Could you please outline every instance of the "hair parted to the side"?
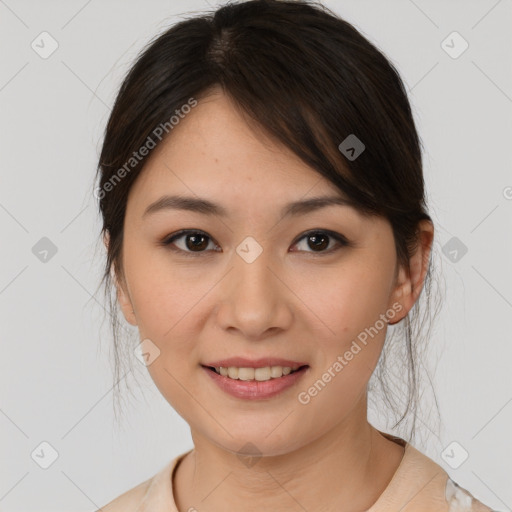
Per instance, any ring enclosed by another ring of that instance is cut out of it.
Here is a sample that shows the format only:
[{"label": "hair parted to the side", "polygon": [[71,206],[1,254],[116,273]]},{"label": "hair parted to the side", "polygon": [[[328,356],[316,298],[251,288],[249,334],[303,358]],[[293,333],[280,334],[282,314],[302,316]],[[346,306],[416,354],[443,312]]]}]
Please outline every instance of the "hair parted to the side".
[{"label": "hair parted to the side", "polygon": [[[113,279],[123,280],[122,249],[124,221],[128,194],[150,155],[140,158],[127,172],[126,163],[173,114],[193,98],[200,103],[214,88],[221,87],[255,129],[288,147],[308,165],[336,186],[362,213],[386,217],[392,226],[399,263],[408,269],[409,258],[418,245],[417,224],[424,219],[431,220],[426,207],[422,162],[422,150],[404,85],[396,69],[378,49],[350,24],[318,2],[306,1],[251,0],[238,3],[227,3],[216,10],[196,14],[175,24],[148,44],[124,78],[107,124],[97,170],[99,207],[103,222],[101,241],[108,233],[109,243],[102,282],[109,307],[114,345],[116,396],[119,400],[119,383],[133,368],[133,350],[138,340],[128,342],[130,331],[121,339],[123,325],[118,322],[119,309]],[[432,322],[440,306],[438,296],[432,312],[432,251],[422,294],[408,315],[396,325],[390,327],[381,357],[369,384],[369,406],[374,392],[383,392],[377,408],[386,403],[394,418],[392,428],[411,443],[414,439],[420,392],[419,379]],[[350,161],[338,150],[338,145],[352,133],[365,144],[365,150],[357,159]],[[122,179],[111,180],[124,167]],[[126,373],[121,370],[121,363],[128,362]]]}]

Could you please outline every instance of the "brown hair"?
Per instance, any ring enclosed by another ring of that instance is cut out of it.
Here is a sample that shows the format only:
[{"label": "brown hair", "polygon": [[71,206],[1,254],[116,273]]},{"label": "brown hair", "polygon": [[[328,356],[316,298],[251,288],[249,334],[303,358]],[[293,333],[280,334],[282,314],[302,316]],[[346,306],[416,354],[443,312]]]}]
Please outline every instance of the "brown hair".
[{"label": "brown hair", "polygon": [[[119,279],[123,279],[122,257],[123,227],[128,194],[149,155],[141,157],[138,152],[151,139],[155,144],[155,127],[169,125],[169,119],[194,97],[199,101],[216,87],[221,87],[251,123],[289,148],[307,164],[339,188],[362,213],[387,217],[393,229],[398,262],[408,268],[409,259],[418,242],[417,227],[420,220],[429,219],[425,202],[421,147],[404,85],[396,69],[379,50],[351,25],[317,2],[306,1],[251,0],[234,4],[230,2],[215,10],[178,22],[148,44],[124,78],[107,124],[98,167],[99,180],[97,196],[103,221],[102,235],[108,233],[110,239],[102,282],[109,297],[116,358],[116,382],[120,377],[118,353],[120,349],[117,298],[112,295],[112,270]],[[418,300],[407,316],[390,330],[402,328],[403,334],[399,343],[392,343],[389,336],[369,387],[374,390],[374,378],[380,383],[385,401],[399,419],[393,427],[398,427],[410,412],[413,417],[409,440],[414,437],[418,391],[417,379],[421,356],[420,332],[430,321],[430,300],[426,301],[423,317],[419,315]],[[349,159],[338,146],[352,133],[366,148],[356,159]],[[398,351],[399,376],[384,364],[393,344]],[[430,298],[432,272],[430,262],[421,297]],[[139,155],[133,165],[126,166],[135,153]],[[404,384],[408,390],[403,397]]]}]

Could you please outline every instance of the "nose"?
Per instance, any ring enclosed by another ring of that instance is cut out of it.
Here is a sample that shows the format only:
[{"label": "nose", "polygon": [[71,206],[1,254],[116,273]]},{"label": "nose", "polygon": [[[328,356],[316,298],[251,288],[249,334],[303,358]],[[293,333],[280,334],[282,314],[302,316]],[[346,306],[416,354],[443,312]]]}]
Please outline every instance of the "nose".
[{"label": "nose", "polygon": [[267,255],[267,251],[263,251],[253,260],[244,258],[237,253],[234,254],[232,268],[225,277],[219,290],[217,314],[217,321],[224,330],[238,331],[240,337],[254,341],[265,339],[270,336],[275,336],[280,330],[288,330],[293,319],[292,302],[294,295],[290,287],[291,286],[278,263]]}]

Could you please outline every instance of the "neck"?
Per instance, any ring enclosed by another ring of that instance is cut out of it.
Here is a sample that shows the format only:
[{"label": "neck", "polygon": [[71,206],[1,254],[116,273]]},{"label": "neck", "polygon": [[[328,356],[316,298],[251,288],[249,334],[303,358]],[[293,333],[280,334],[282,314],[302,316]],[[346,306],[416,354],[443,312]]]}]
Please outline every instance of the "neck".
[{"label": "neck", "polygon": [[175,473],[174,493],[178,510],[206,509],[210,512],[225,511],[227,503],[232,510],[297,510],[301,509],[329,511],[342,509],[347,512],[368,509],[378,498],[390,480],[401,459],[403,449],[385,438],[368,423],[365,410],[364,417],[353,417],[307,445],[283,455],[259,457],[253,465],[243,463],[237,454],[223,449],[197,433],[193,436],[195,449],[182,460]]}]

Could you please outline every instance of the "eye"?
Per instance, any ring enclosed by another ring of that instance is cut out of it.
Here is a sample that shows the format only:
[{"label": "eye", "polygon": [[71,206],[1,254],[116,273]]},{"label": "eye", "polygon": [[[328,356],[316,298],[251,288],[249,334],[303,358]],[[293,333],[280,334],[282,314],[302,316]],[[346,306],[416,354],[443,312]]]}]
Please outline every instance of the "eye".
[{"label": "eye", "polygon": [[[349,246],[350,244],[348,240],[342,235],[338,233],[327,230],[312,230],[302,235],[298,240],[299,241],[304,239],[306,248],[307,247],[313,248],[313,253],[320,253],[321,256],[324,253],[331,253],[337,250],[341,247]],[[329,239],[334,240],[338,245],[330,248],[329,250],[324,250],[331,245]],[[311,252],[306,250],[305,252]]]},{"label": "eye", "polygon": [[[204,232],[199,230],[182,230],[164,239],[161,244],[176,252],[180,252],[188,256],[198,256],[206,252],[209,245],[209,241],[213,243],[211,237]],[[302,249],[294,252],[308,252],[317,253],[321,255],[325,253],[331,253],[337,250],[341,247],[350,246],[351,244],[343,235],[329,230],[311,230],[301,236],[293,245],[297,245],[304,238],[306,247],[314,249],[310,251]],[[330,239],[336,241],[338,245],[325,250],[330,246]],[[183,242],[181,248],[176,242],[178,241]],[[215,253],[221,251],[214,249]]]},{"label": "eye", "polygon": [[[203,232],[198,230],[182,230],[161,241],[163,245],[169,247],[171,250],[184,253],[188,256],[197,256],[204,252],[209,245],[207,240],[212,240],[210,236]],[[185,238],[184,244],[180,247],[175,247],[175,241],[182,239]]]}]

